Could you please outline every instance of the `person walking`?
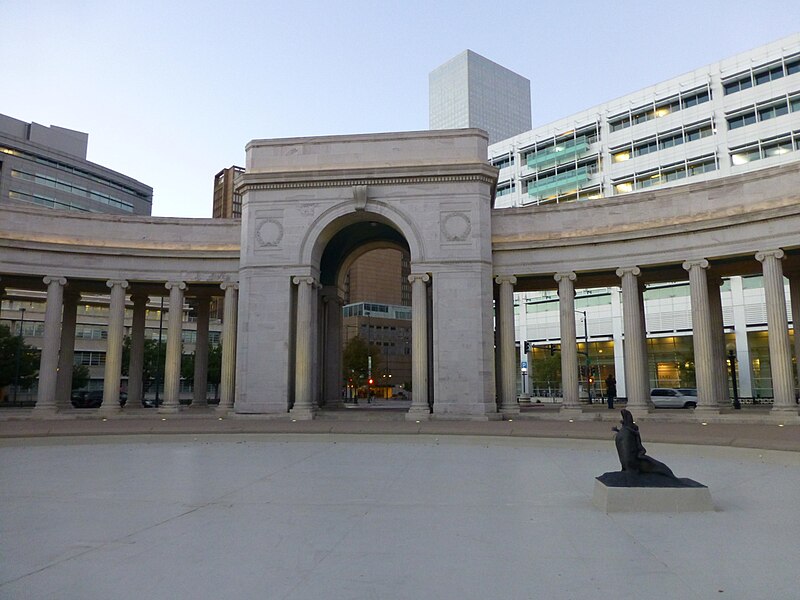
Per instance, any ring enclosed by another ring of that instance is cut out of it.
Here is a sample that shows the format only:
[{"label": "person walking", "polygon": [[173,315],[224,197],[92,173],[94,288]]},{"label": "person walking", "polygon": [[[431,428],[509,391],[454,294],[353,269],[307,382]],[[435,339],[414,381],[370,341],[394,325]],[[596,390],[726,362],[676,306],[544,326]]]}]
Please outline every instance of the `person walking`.
[{"label": "person walking", "polygon": [[607,394],[607,404],[609,409],[614,409],[614,400],[616,396],[616,380],[613,373],[610,373],[607,377],[605,381]]}]

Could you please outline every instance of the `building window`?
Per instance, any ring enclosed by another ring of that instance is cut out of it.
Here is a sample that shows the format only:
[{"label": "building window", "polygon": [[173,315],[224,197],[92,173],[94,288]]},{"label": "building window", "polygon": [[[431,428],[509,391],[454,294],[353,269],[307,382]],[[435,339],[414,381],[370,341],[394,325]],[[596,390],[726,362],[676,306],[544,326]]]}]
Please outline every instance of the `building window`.
[{"label": "building window", "polygon": [[730,156],[732,165],[737,166],[746,164],[750,162],[782,155],[789,153],[800,148],[800,132],[796,132],[794,136],[786,134],[767,140],[762,140],[747,145],[732,149]]},{"label": "building window", "polygon": [[741,73],[723,81],[723,88],[725,96],[753,87],[753,85],[759,85],[782,78],[782,77],[795,74],[800,72],[800,55],[796,54],[785,58],[783,63],[767,65],[761,65],[745,73]]}]

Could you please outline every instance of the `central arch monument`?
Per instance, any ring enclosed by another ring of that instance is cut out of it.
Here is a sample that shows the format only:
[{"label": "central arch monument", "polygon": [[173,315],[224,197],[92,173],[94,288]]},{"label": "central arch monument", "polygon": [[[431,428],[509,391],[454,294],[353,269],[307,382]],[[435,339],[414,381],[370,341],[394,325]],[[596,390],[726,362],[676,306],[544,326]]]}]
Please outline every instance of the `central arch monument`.
[{"label": "central arch monument", "polygon": [[460,130],[251,141],[247,147],[247,165],[241,190],[243,195],[236,412],[285,415],[288,408],[295,418],[312,418],[319,403],[339,397],[341,382],[341,276],[345,267],[362,248],[377,244],[408,248],[411,261],[414,402],[406,418],[419,420],[430,417],[484,419],[499,418],[495,401],[491,210],[497,171],[486,162],[488,140],[484,131]]}]

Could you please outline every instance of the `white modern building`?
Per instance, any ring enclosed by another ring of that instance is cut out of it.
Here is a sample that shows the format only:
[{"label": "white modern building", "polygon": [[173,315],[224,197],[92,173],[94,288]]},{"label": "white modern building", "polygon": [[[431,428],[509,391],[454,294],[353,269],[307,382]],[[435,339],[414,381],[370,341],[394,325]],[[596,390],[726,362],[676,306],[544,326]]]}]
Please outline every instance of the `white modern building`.
[{"label": "white modern building", "polygon": [[[536,206],[585,201],[723,178],[800,160],[800,33],[735,56],[491,145],[489,149],[490,162],[500,169],[494,207]],[[762,276],[733,276],[722,281],[721,297],[728,348],[737,358],[740,397],[755,399],[772,396],[767,353],[767,320]],[[644,290],[650,387],[693,386],[692,329],[688,282],[681,281]],[[585,289],[576,298],[584,364],[582,387],[592,387],[595,395],[603,395],[606,376],[625,371],[623,353],[613,351],[621,345],[622,327],[619,288]],[[521,363],[529,366],[519,379],[522,394],[545,395],[558,394],[536,370],[537,357],[546,356],[559,342],[558,296],[540,292],[516,293],[516,331]],[[525,340],[532,354],[525,353]],[[617,392],[626,394],[622,383]]]},{"label": "white modern building", "polygon": [[624,194],[653,187],[671,186],[743,173],[800,159],[800,33],[721,61],[490,145],[490,162],[500,169],[495,207],[502,207],[587,200]]},{"label": "white modern building", "polygon": [[429,73],[429,127],[433,129],[478,128],[488,132],[490,144],[530,130],[531,126],[530,80],[470,50],[466,50]]}]

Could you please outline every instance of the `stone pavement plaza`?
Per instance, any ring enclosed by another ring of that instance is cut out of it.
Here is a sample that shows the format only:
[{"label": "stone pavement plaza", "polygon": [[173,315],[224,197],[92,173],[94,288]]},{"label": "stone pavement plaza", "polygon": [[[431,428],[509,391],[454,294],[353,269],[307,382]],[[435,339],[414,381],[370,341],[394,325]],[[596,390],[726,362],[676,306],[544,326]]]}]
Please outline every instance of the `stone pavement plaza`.
[{"label": "stone pavement plaza", "polygon": [[[590,505],[595,476],[619,468],[608,422],[430,422],[417,424],[384,418],[317,420],[304,422],[203,418],[173,420],[141,419],[0,420],[0,598],[71,599],[368,599],[620,598],[643,599],[767,598],[796,600],[800,586],[797,562],[800,484],[799,426],[642,423],[647,451],[682,475],[710,485],[715,512],[674,514],[604,514]],[[756,445],[783,450],[735,447]]]}]

